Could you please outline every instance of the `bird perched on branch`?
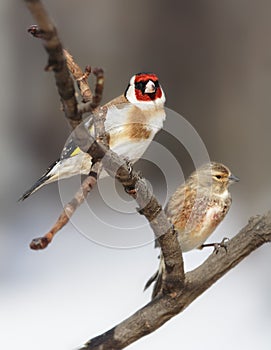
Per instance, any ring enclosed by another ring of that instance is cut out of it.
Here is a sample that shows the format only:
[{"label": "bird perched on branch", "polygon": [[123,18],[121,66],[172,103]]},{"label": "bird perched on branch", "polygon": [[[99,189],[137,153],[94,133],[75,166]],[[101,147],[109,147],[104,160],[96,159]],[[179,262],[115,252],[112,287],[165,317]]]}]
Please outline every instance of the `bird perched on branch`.
[{"label": "bird perched on branch", "polygon": [[[178,236],[178,240],[183,253],[196,248],[200,249],[206,245],[203,244],[213,232],[228,212],[232,202],[231,195],[227,189],[232,183],[240,181],[225,165],[218,163],[212,162],[204,165],[191,174],[184,184],[178,187],[174,194],[170,198],[165,208],[165,212],[169,220],[173,224]],[[155,283],[152,296],[153,298],[160,292],[165,270],[165,266],[163,257],[161,252],[159,270],[150,278],[145,287],[146,290],[154,281]]]},{"label": "bird perched on branch", "polygon": [[[138,73],[131,78],[128,86],[123,95],[114,99],[105,105],[107,109],[105,124],[105,128],[109,135],[109,147],[119,155],[128,159],[133,163],[141,157],[151,142],[156,133],[162,128],[165,117],[164,102],[165,104],[165,95],[156,75],[152,73]],[[60,159],[53,163],[36,183],[20,197],[22,201],[43,186],[52,182],[80,174],[89,174],[92,164],[92,160],[91,156],[81,151],[71,138],[64,148]],[[93,116],[87,122],[91,136],[94,136]]]}]

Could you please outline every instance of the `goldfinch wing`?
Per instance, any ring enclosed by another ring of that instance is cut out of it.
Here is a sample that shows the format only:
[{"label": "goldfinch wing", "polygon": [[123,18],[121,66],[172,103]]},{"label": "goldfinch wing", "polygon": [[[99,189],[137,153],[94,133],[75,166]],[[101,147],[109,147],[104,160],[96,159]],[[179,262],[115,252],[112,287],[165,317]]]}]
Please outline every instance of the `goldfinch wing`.
[{"label": "goldfinch wing", "polygon": [[[61,160],[63,160],[74,156],[78,154],[80,151],[79,147],[76,145],[72,137],[73,136],[70,136],[63,149],[62,152],[60,159]],[[91,135],[92,136],[94,136],[93,117],[93,115],[89,115],[84,122],[85,124],[88,128]]]}]

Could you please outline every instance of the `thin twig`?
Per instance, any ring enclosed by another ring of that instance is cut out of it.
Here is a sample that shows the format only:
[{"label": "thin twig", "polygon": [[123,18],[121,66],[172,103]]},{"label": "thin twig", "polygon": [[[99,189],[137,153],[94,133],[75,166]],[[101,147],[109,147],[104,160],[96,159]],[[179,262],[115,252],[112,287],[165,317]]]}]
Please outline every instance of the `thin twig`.
[{"label": "thin twig", "polygon": [[94,109],[98,107],[100,105],[103,93],[104,85],[104,72],[102,68],[96,68],[93,70],[93,74],[96,76],[96,80],[95,89],[92,101],[92,108]]},{"label": "thin twig", "polygon": [[82,98],[83,103],[92,102],[92,99],[93,95],[88,83],[88,79],[91,73],[91,68],[88,64],[85,69],[84,73],[81,68],[79,66],[74,60],[72,55],[65,49],[63,49],[64,54],[66,58],[67,65],[70,72],[74,78],[78,85]]},{"label": "thin twig", "polygon": [[30,249],[36,250],[45,249],[52,241],[56,233],[60,231],[70,220],[72,216],[75,212],[77,208],[81,205],[86,198],[89,193],[93,188],[95,186],[101,170],[102,166],[101,162],[97,162],[97,163],[93,165],[90,175],[84,180],[80,188],[77,192],[74,197],[69,203],[65,205],[62,212],[56,222],[50,230],[50,231],[43,236],[33,239],[30,245]]},{"label": "thin twig", "polygon": [[37,0],[25,0],[26,4],[37,24],[38,25],[32,25],[28,30],[31,34],[43,40],[43,45],[48,54],[48,62],[45,69],[48,71],[54,71],[55,79],[58,90],[66,117],[71,125],[72,129],[76,127],[82,121],[82,115],[78,112],[73,81],[70,75],[63,52],[63,48],[54,25],[47,13],[41,1]]},{"label": "thin twig", "polygon": [[103,92],[104,84],[104,73],[102,69],[100,68],[94,68],[93,73],[96,77],[96,81],[94,95],[92,96],[92,100],[85,103],[80,104],[78,107],[78,111],[82,114],[90,112],[94,112],[99,105],[101,101]]}]

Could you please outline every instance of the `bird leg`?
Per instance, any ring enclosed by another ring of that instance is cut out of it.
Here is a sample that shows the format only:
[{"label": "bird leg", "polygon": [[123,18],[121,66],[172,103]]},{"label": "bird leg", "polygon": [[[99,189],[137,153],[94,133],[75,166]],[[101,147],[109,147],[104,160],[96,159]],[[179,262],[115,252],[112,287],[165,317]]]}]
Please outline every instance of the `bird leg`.
[{"label": "bird leg", "polygon": [[229,238],[225,237],[224,237],[222,241],[219,243],[209,243],[203,244],[198,248],[201,249],[208,247],[214,247],[214,251],[213,252],[217,254],[220,249],[222,248],[226,249],[225,250],[227,254],[227,244],[229,240]]},{"label": "bird leg", "polygon": [[[135,187],[133,186],[125,186],[124,189],[126,193],[132,196],[135,196],[137,192],[136,191]],[[133,170],[133,166],[131,161],[127,158],[124,158],[125,161],[129,172],[129,174],[131,174]]]}]

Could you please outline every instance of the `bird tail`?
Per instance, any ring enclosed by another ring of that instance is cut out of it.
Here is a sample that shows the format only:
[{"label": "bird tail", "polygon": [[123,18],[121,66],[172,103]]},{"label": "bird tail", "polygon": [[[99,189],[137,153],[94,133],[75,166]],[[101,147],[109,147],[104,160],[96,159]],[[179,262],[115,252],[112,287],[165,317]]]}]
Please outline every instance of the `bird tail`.
[{"label": "bird tail", "polygon": [[32,194],[43,186],[48,183],[57,180],[53,178],[57,177],[53,174],[51,172],[59,162],[59,160],[58,160],[51,164],[43,175],[36,181],[32,187],[31,187],[25,192],[23,194],[19,199],[18,201],[22,201],[29,197]]},{"label": "bird tail", "polygon": [[162,255],[160,257],[160,261],[159,268],[150,278],[145,285],[144,290],[144,291],[151,286],[152,283],[154,283],[154,285],[152,293],[152,299],[153,299],[158,295],[161,290],[162,286],[163,277],[165,269],[164,259]]}]

